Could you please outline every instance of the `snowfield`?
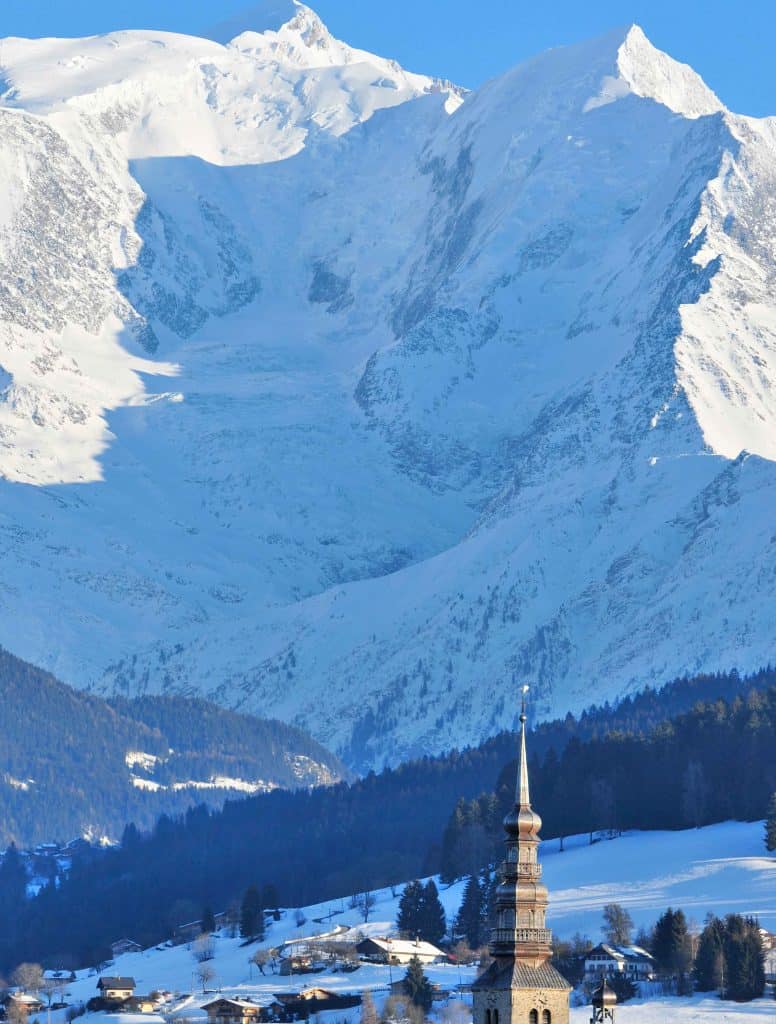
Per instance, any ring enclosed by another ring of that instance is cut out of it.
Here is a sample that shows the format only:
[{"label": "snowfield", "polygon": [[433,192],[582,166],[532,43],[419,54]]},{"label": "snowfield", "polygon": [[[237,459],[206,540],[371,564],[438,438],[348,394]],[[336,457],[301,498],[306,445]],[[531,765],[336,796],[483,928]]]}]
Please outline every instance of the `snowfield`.
[{"label": "snowfield", "polygon": [[106,693],[185,692],[300,724],[358,770],[472,742],[514,723],[514,679],[530,682],[538,716],[556,715],[692,672],[757,668],[771,661],[776,629],[776,551],[771,510],[776,492],[776,311],[774,300],[776,121],[731,114],[692,70],[654,49],[637,26],[538,56],[469,94],[337,41],[308,7],[282,0],[200,38],[157,32],[121,32],[85,39],[3,40],[0,56],[0,503],[0,643],[72,684]]},{"label": "snowfield", "polygon": [[[728,823],[682,832],[627,833],[619,839],[587,845],[585,836],[568,839],[565,852],[559,853],[556,840],[543,844],[541,852],[545,881],[550,891],[550,927],[563,938],[580,931],[595,940],[600,937],[601,907],[612,900],[625,905],[638,925],[651,925],[667,906],[682,907],[690,920],[700,925],[707,912],[757,914],[763,926],[776,931],[776,858],[763,856],[763,823]],[[264,978],[248,962],[258,945],[245,946],[221,933],[215,938],[214,979],[211,987],[227,994],[258,999],[278,991],[298,990],[311,985],[344,992],[375,991],[380,999],[385,996],[390,978],[400,977],[404,969],[364,965],[352,974],[327,973],[286,977],[269,974]],[[135,977],[139,994],[160,988],[176,994],[163,1013],[188,1019],[202,1017],[201,1005],[213,996],[194,991],[196,965],[189,945],[126,954],[116,959],[109,973]],[[293,909],[286,911],[282,920],[272,924],[264,945],[276,946],[286,941],[346,928],[337,938],[352,941],[361,933],[379,936],[394,932],[401,885],[394,897],[389,890],[379,890],[371,921],[364,925],[357,910],[348,909],[348,898],[304,908],[305,924],[297,928]],[[739,1006],[700,994],[692,999],[663,999],[631,1003],[618,1010],[618,1020],[663,1024],[665,1020],[758,1022],[773,1021],[774,1002],[770,1000]],[[457,999],[460,985],[467,985],[477,972],[472,968],[439,965],[428,967],[429,976]],[[84,1001],[94,995],[97,975],[83,970],[68,988],[72,1000]],[[449,919],[457,912],[463,892],[462,881],[439,892]],[[573,1022],[588,1020],[590,1010],[580,1007],[572,1011]],[[87,1024],[104,1024],[95,1017],[86,1017]]]}]

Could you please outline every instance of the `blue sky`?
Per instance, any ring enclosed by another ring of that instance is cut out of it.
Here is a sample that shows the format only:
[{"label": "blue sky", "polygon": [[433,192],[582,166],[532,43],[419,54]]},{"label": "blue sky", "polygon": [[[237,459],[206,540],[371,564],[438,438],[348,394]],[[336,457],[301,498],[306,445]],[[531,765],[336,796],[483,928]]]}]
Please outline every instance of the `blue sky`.
[{"label": "blue sky", "polygon": [[[776,21],[775,0],[587,0],[553,0],[320,0],[311,3],[335,34],[355,45],[398,59],[406,68],[450,78],[470,88],[543,49],[597,35],[615,26],[638,22],[655,45],[693,66],[731,109],[753,115],[776,114],[776,61],[773,56]],[[249,0],[2,0],[0,7],[0,35],[87,35],[119,28],[140,27],[195,33],[251,5]]]}]

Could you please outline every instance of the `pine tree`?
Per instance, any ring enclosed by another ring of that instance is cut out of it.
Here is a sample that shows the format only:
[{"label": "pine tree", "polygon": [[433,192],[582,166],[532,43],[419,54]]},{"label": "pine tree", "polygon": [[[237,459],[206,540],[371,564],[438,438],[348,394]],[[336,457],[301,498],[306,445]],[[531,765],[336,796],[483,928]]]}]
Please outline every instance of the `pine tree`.
[{"label": "pine tree", "polygon": [[652,944],[652,952],[660,970],[673,975],[682,975],[689,967],[689,937],[685,915],[681,909],[674,912],[670,906],[665,913],[659,918],[655,926]]},{"label": "pine tree", "polygon": [[765,832],[765,841],[766,849],[770,852],[776,851],[776,792],[771,794],[768,805],[766,817]]},{"label": "pine tree", "polygon": [[701,991],[716,991],[721,989],[724,966],[725,927],[723,922],[713,915],[709,915],[700,937],[694,965],[694,975],[697,988]]},{"label": "pine tree", "polygon": [[124,828],[120,844],[122,849],[126,851],[135,851],[140,844],[141,839],[139,830],[134,823],[129,823]]},{"label": "pine tree", "polygon": [[212,909],[208,906],[206,906],[203,911],[201,922],[201,929],[204,934],[210,934],[216,930],[216,924],[214,915]]},{"label": "pine tree", "polygon": [[0,867],[0,914],[5,921],[12,920],[24,905],[26,896],[27,874],[24,864],[15,844],[12,843],[5,852]]},{"label": "pine tree", "polygon": [[419,909],[419,923],[418,934],[424,940],[437,945],[443,940],[447,929],[445,912],[439,897],[438,890],[433,879],[429,879],[421,893]]},{"label": "pine tree", "polygon": [[607,978],[609,985],[616,994],[618,1003],[623,1003],[636,996],[638,991],[636,986],[632,980],[623,972],[615,972],[611,977]]},{"label": "pine tree", "polygon": [[658,919],[655,925],[652,940],[652,952],[659,970],[666,972],[670,971],[673,948],[672,944],[673,910],[669,907]]},{"label": "pine tree", "polygon": [[426,1012],[431,1009],[433,994],[432,988],[418,957],[413,957],[410,962],[404,980],[405,991],[412,1002]]},{"label": "pine tree", "polygon": [[240,919],[240,935],[244,938],[251,938],[263,935],[263,912],[259,892],[256,886],[249,886],[245,891],[241,904]]},{"label": "pine tree", "polygon": [[753,918],[743,918],[738,915],[729,915],[726,919],[726,927],[727,937],[725,947],[726,974],[725,979],[725,996],[740,1001],[748,1001],[762,996],[765,988],[764,952],[758,924]]},{"label": "pine tree", "polygon": [[276,886],[270,883],[264,885],[262,889],[262,904],[264,908],[268,910],[277,911],[279,906],[279,900]]},{"label": "pine tree", "polygon": [[475,949],[479,948],[482,943],[484,926],[483,899],[482,889],[476,876],[470,876],[465,886],[461,906],[457,918],[456,928],[459,934],[465,937],[470,948]]},{"label": "pine tree", "polygon": [[419,880],[413,880],[406,885],[400,898],[397,919],[397,928],[400,934],[414,938],[419,934],[421,926],[421,911],[424,892],[422,884]]}]

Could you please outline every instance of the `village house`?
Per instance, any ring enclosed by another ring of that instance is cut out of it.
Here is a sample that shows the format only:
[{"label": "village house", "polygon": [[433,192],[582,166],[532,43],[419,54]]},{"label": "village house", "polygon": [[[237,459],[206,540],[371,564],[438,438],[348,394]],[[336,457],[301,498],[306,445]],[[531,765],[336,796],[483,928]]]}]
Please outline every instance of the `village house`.
[{"label": "village house", "polygon": [[22,1012],[25,1017],[30,1014],[36,1014],[43,1010],[43,1002],[37,996],[23,992],[11,993],[8,1000],[7,1010],[12,1005]]},{"label": "village house", "polygon": [[111,943],[111,952],[114,959],[126,953],[142,952],[142,946],[138,943],[128,938],[122,938]]},{"label": "village house", "polygon": [[[181,924],[175,927],[172,938],[174,943],[178,945],[191,942],[198,938],[203,932],[201,919]],[[226,926],[229,922],[229,915],[225,912],[219,912],[214,915],[214,921],[217,930]]]},{"label": "village house", "polygon": [[103,999],[110,1001],[122,1002],[128,999],[134,995],[136,984],[134,978],[128,977],[101,976],[97,983],[97,987]]},{"label": "village house", "polygon": [[425,964],[445,962],[447,958],[445,953],[429,942],[418,940],[405,940],[390,938],[366,938],[356,946],[357,953],[362,959],[375,963],[407,964],[414,958]]},{"label": "village house", "polygon": [[322,1011],[351,1009],[361,1004],[361,996],[352,994],[341,994],[317,987],[310,987],[299,992],[287,993],[275,993],[276,1000],[282,1007],[283,1011],[279,1019],[289,1021],[306,1020],[311,1016]]},{"label": "village house", "polygon": [[74,971],[65,969],[53,970],[55,969],[44,970],[44,982],[54,983],[59,982],[67,984],[76,980],[76,976]]},{"label": "village house", "polygon": [[275,999],[251,1000],[239,998],[220,997],[203,1005],[202,1009],[207,1013],[209,1024],[261,1024],[265,1022],[285,1019],[283,1015],[284,1011],[282,1004]]},{"label": "village house", "polygon": [[299,973],[316,973],[339,958],[345,961],[353,947],[343,940],[350,928],[338,925],[331,931],[302,939],[293,939],[283,942],[279,949],[279,974],[284,975]]},{"label": "village house", "polygon": [[585,959],[585,980],[589,982],[598,982],[603,978],[621,974],[627,976],[633,982],[648,980],[654,976],[654,958],[643,948],[636,946],[624,946],[602,943],[588,952]]},{"label": "village house", "polygon": [[324,965],[318,962],[316,954],[310,949],[303,950],[298,949],[291,953],[285,951],[281,956],[279,962],[279,974],[285,976],[294,974],[319,973],[325,969]]},{"label": "village house", "polygon": [[133,995],[121,1004],[121,1010],[131,1012],[145,1014],[150,1014],[155,1012],[163,1000],[153,995]]},{"label": "village house", "polygon": [[772,984],[776,985],[776,944],[765,951],[764,966],[766,982]]}]

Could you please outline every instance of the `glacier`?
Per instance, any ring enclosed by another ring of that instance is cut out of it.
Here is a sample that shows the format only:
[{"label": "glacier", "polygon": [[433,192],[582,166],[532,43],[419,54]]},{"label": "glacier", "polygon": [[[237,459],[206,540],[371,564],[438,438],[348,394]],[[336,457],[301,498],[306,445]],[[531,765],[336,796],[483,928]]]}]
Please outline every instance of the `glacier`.
[{"label": "glacier", "polygon": [[336,41],[313,11],[294,0],[269,0],[245,20],[216,27],[208,39],[134,30],[86,39],[3,40],[0,49],[0,401],[0,644],[79,687],[102,693],[182,692],[298,723],[360,770],[472,742],[515,723],[517,685],[528,682],[539,718],[574,711],[687,673],[767,665],[776,639],[776,420],[775,188],[776,121],[730,113],[693,70],[655,49],[636,25],[538,56],[470,93]]}]

